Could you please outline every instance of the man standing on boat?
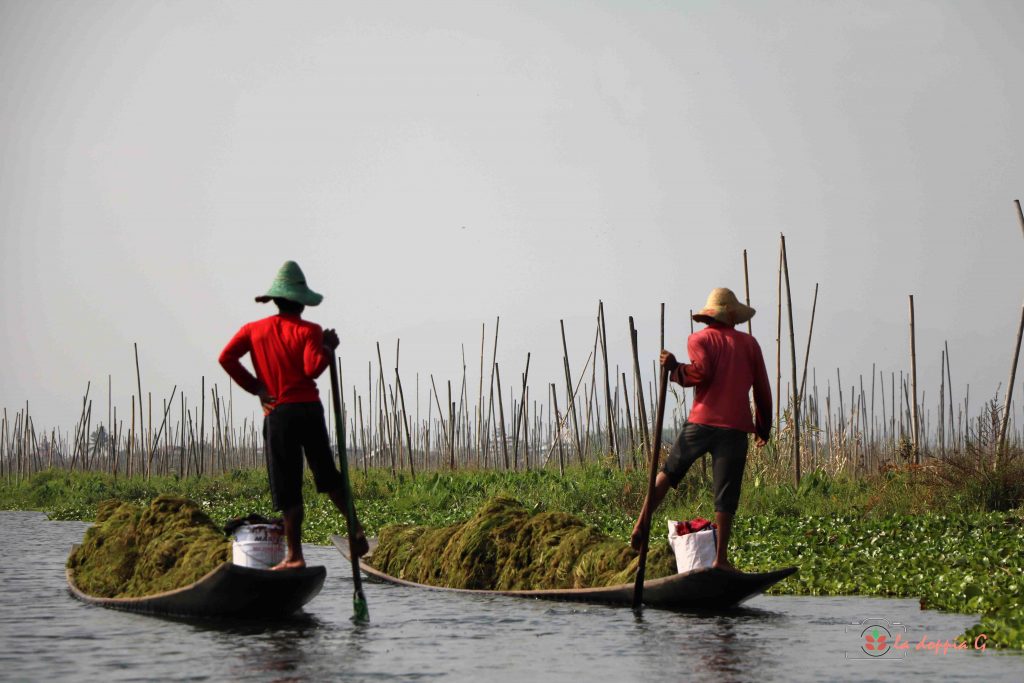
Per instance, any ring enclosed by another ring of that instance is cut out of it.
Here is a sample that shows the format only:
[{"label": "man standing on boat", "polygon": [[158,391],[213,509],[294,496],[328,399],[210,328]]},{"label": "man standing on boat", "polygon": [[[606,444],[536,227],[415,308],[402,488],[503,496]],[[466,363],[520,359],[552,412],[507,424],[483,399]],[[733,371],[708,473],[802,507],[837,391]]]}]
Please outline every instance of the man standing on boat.
[{"label": "man standing on boat", "polygon": [[[347,502],[342,477],[334,462],[323,409],[315,381],[328,366],[340,339],[333,329],[322,330],[320,326],[301,319],[305,306],[318,306],[323,297],[307,287],[304,274],[294,261],[286,261],[267,293],[255,299],[262,304],[274,300],[280,313],[242,326],[220,354],[219,362],[231,377],[246,391],[259,397],[265,415],[263,431],[270,488],[274,507],[282,512],[288,549],[287,557],[273,569],[301,568],[305,566],[301,543],[302,524],[304,515],[302,494],[303,452],[313,474],[317,491],[328,495],[337,508],[345,515]],[[367,552],[367,542],[357,520],[356,551],[359,556]],[[240,359],[247,353],[251,355],[255,376],[241,364]]]},{"label": "man standing on boat", "polygon": [[[671,487],[676,488],[693,463],[707,452],[712,456],[715,515],[718,528],[716,556],[713,566],[734,571],[727,555],[732,523],[738,504],[748,445],[748,433],[755,433],[757,447],[762,447],[770,436],[772,401],[770,385],[760,346],[752,336],[735,329],[735,325],[748,321],[755,313],[754,309],[739,302],[733,292],[726,288],[716,288],[711,292],[704,307],[692,316],[695,321],[704,323],[708,326],[688,338],[687,349],[691,364],[679,363],[671,352],[661,350],[660,364],[669,370],[671,379],[682,386],[695,388],[692,409],[659,474],[649,503],[651,515]],[[638,549],[640,544],[640,522],[638,518],[631,539],[631,544]],[[753,387],[756,418],[752,418],[748,397]]]}]

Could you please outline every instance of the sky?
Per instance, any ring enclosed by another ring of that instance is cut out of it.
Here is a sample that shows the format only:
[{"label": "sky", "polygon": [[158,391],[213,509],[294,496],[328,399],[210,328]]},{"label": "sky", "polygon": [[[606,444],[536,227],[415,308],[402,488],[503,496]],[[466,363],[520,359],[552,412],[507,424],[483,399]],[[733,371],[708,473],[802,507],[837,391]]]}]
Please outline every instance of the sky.
[{"label": "sky", "polygon": [[[628,316],[635,316],[646,379],[658,350],[660,303],[666,304],[666,347],[684,356],[689,310],[700,308],[712,287],[728,286],[744,297],[743,251],[747,250],[753,331],[775,376],[779,235],[787,244],[798,362],[802,365],[815,285],[820,285],[809,359],[823,393],[826,383],[909,371],[909,294],[915,300],[919,386],[928,407],[938,399],[940,353],[948,342],[955,399],[960,402],[969,382],[973,406],[1005,389],[1024,294],[1022,229],[1013,200],[1024,194],[1023,4],[1011,1],[947,2],[281,2],[0,0],[0,402],[11,413],[29,401],[37,427],[73,427],[88,383],[98,404],[106,404],[108,374],[120,416],[126,416],[135,384],[134,344],[138,344],[143,392],[166,398],[174,386],[198,401],[201,378],[225,391],[229,380],[216,361],[221,348],[243,323],[273,313],[252,300],[267,289],[283,260],[295,259],[325,302],[304,317],[338,330],[347,396],[353,380],[363,394],[379,341],[390,378],[398,339],[403,386],[411,397],[418,373],[424,417],[429,381],[461,383],[464,348],[470,388],[479,381],[481,325],[490,361],[495,321],[501,317],[497,354],[505,388],[518,382],[529,352],[532,397],[563,381],[559,321],[564,319],[573,374],[580,372],[592,347],[598,301],[604,301],[611,363],[630,373]],[[783,378],[790,376],[788,326],[783,323]]]}]

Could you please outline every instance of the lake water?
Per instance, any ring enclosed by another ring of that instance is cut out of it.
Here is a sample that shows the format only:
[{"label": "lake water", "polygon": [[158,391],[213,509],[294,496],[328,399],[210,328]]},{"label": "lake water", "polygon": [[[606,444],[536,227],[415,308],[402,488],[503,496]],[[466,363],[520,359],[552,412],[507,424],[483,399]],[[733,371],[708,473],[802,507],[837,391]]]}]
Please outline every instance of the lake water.
[{"label": "lake water", "polygon": [[307,562],[329,567],[324,589],[299,618],[275,623],[226,623],[171,620],[114,611],[83,604],[67,593],[63,563],[72,543],[79,542],[88,524],[77,522],[50,522],[40,513],[0,512],[0,524],[5,542],[0,567],[0,680],[29,681],[209,681],[406,681],[429,680],[484,681],[600,681],[773,680],[796,681],[949,680],[1024,681],[1024,655],[992,651],[906,652],[904,658],[861,659],[862,628],[850,625],[869,617],[903,624],[910,642],[951,640],[976,621],[969,616],[919,610],[917,601],[848,597],[759,597],[734,614],[689,614],[646,609],[639,618],[627,609],[433,592],[364,582],[372,622],[364,626],[350,622],[352,584],[348,565],[333,548],[307,546]]}]

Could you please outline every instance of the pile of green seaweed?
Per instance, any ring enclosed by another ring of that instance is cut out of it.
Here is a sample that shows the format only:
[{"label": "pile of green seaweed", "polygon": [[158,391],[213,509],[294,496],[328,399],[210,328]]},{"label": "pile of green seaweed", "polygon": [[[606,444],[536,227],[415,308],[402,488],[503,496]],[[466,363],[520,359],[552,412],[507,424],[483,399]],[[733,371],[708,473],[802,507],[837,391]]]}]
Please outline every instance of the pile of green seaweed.
[{"label": "pile of green seaweed", "polygon": [[[499,497],[488,501],[466,522],[442,528],[397,525],[382,529],[370,563],[376,568],[398,578],[418,583],[443,587],[494,590],[581,588],[615,585],[634,581],[639,556],[628,544],[611,538],[574,516],[559,512],[531,512],[511,498]],[[675,573],[675,560],[667,544],[652,543],[647,557],[646,578],[657,578]]]},{"label": "pile of green seaweed", "polygon": [[141,597],[185,586],[197,580],[230,557],[231,542],[227,537],[193,501],[173,496],[159,496],[146,507],[109,499],[99,504],[94,525],[87,530],[82,544],[73,551],[66,565],[74,571],[74,580],[79,589],[87,594],[98,597]]}]

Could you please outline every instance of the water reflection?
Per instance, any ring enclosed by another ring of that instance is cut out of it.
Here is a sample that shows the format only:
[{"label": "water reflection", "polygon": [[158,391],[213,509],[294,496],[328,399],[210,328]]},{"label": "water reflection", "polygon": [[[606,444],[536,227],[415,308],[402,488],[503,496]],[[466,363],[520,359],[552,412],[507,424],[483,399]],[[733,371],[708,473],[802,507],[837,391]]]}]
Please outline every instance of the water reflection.
[{"label": "water reflection", "polygon": [[741,607],[732,610],[663,612],[653,611],[634,613],[634,619],[641,642],[648,645],[646,655],[656,657],[662,668],[692,675],[698,673],[711,675],[716,680],[739,680],[756,671],[775,668],[772,658],[772,641],[766,635],[786,621],[786,614],[759,608]]},{"label": "water reflection", "polygon": [[236,651],[238,655],[230,674],[241,678],[256,674],[259,679],[283,683],[292,683],[308,679],[308,670],[318,668],[319,663],[312,661],[311,654],[322,630],[330,626],[313,615],[302,612],[289,618],[266,621],[227,620],[205,621],[193,624],[195,631],[211,636],[213,641],[227,649]]}]

